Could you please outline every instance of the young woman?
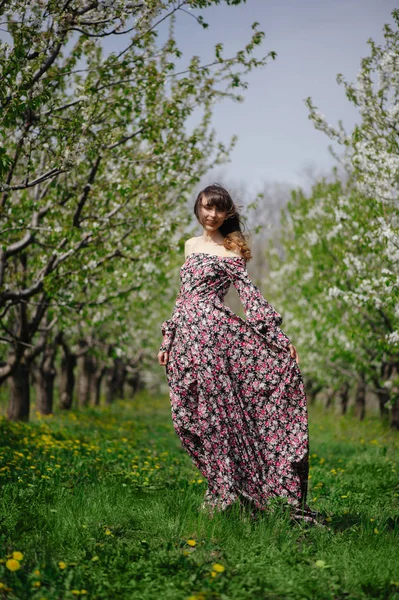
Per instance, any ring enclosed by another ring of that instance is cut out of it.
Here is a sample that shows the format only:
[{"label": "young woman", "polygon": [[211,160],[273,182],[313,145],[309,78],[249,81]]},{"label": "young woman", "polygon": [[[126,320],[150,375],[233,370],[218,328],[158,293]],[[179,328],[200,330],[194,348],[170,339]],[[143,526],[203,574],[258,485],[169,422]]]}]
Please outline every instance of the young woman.
[{"label": "young woman", "polygon": [[[185,245],[186,259],[180,271],[181,286],[171,318],[162,323],[163,342],[158,353],[159,363],[165,366],[170,392],[173,425],[185,449],[209,484],[202,507],[212,515],[214,510],[224,510],[237,500],[255,509],[265,510],[271,498],[282,497],[291,506],[294,519],[318,523],[317,514],[306,505],[308,478],[308,425],[306,397],[296,349],[281,328],[282,317],[265,299],[247,273],[246,264],[252,255],[242,231],[239,213],[229,194],[222,186],[216,184],[207,187],[199,193],[194,206],[194,212],[203,229],[202,235],[188,240]],[[246,314],[245,321],[222,302],[232,282],[237,290]]]}]

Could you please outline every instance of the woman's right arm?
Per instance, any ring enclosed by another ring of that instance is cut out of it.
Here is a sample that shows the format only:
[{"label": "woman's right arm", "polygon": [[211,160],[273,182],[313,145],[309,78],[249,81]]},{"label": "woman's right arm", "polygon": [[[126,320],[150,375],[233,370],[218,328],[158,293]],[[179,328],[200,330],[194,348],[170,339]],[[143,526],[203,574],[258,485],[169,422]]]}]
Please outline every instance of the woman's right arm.
[{"label": "woman's right arm", "polygon": [[[174,339],[175,331],[180,315],[181,296],[179,291],[178,295],[177,295],[174,308],[170,319],[164,321],[161,326],[161,331],[163,336],[163,340],[158,353],[159,364],[164,365],[167,363],[169,352]],[[185,244],[185,259],[190,254],[192,237],[191,239],[187,240]]]},{"label": "woman's right arm", "polygon": [[176,298],[174,307],[171,318],[164,321],[161,325],[161,330],[163,337],[163,341],[160,347],[159,352],[169,352],[171,346],[173,342],[176,327],[178,322],[180,318],[180,306],[182,302],[181,299],[180,290]]}]

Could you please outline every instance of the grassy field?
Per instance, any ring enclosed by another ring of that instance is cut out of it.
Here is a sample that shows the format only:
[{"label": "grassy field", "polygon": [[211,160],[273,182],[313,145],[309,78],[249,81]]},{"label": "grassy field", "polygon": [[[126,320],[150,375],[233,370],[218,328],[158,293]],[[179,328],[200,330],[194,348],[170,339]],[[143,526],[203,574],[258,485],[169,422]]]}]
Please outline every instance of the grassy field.
[{"label": "grassy field", "polygon": [[362,424],[349,416],[344,419],[323,413],[322,408],[310,408],[311,461],[309,505],[327,515],[331,530],[292,524],[284,512],[263,515],[255,523],[238,505],[210,520],[198,510],[207,484],[191,463],[172,427],[168,397],[153,398],[143,393],[131,402],[120,402],[112,406],[41,418],[37,414],[29,425],[0,420],[1,459],[0,480],[2,487],[0,514],[0,598],[61,600],[81,597],[90,599],[189,600],[399,598],[399,434],[386,430],[375,418]]}]

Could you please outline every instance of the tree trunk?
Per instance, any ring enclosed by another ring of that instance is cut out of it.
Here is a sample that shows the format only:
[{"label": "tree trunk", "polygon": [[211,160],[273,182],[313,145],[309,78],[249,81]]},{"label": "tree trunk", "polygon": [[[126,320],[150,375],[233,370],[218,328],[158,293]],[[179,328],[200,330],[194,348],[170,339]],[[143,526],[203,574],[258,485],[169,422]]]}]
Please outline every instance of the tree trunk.
[{"label": "tree trunk", "polygon": [[[379,398],[380,415],[382,419],[387,418],[389,414],[388,405],[391,395],[391,390],[386,387],[380,387],[380,383],[378,380],[377,386]],[[388,362],[383,362],[381,366],[381,378],[385,381],[390,379],[392,375],[393,364]]]},{"label": "tree trunk", "polygon": [[391,427],[399,430],[399,384],[397,383],[398,379],[399,369],[399,364],[395,364],[393,368],[391,376],[394,380],[394,384],[391,390],[392,400],[393,402],[391,412]]},{"label": "tree trunk", "polygon": [[98,368],[92,373],[91,382],[91,388],[90,393],[91,399],[91,403],[93,406],[97,406],[100,404],[100,400],[101,384],[106,371],[105,365]]},{"label": "tree trunk", "polygon": [[128,392],[128,397],[132,399],[139,389],[144,386],[143,380],[140,376],[140,364],[143,354],[141,350],[134,359],[133,357],[128,364],[124,364],[125,374],[125,382],[127,386]]},{"label": "tree trunk", "polygon": [[349,387],[350,387],[348,382],[344,382],[340,388],[339,393],[341,400],[341,414],[344,415],[347,413],[348,404],[349,400]]},{"label": "tree trunk", "polygon": [[313,405],[315,403],[317,395],[323,388],[320,384],[313,379],[304,377],[304,381],[306,394],[307,398],[308,398],[309,404]]},{"label": "tree trunk", "polygon": [[119,382],[118,377],[118,365],[115,359],[112,366],[106,369],[106,403],[109,404],[113,402],[116,399],[117,395]]},{"label": "tree trunk", "polygon": [[44,372],[40,372],[40,379],[38,383],[37,390],[38,392],[36,400],[36,406],[38,411],[42,414],[51,414],[53,411],[54,389],[55,369],[51,370],[45,370]]},{"label": "tree trunk", "polygon": [[74,372],[77,362],[76,356],[68,350],[65,353],[65,345],[63,345],[64,349],[64,354],[61,361],[60,395],[60,409],[65,410],[69,410],[72,408],[73,400],[73,394],[75,383],[75,374]]},{"label": "tree trunk", "polygon": [[16,368],[13,374],[9,378],[10,396],[7,413],[7,419],[14,421],[29,421],[30,405],[30,384],[29,379],[30,369],[30,365],[23,360]]},{"label": "tree trunk", "polygon": [[36,406],[37,410],[42,414],[51,414],[53,411],[54,389],[54,381],[56,373],[54,365],[58,344],[56,339],[53,344],[45,347],[40,365],[36,372],[37,380],[36,391],[37,389]]},{"label": "tree trunk", "polygon": [[128,387],[128,396],[129,398],[133,398],[137,391],[139,387],[140,383],[140,379],[139,370],[137,370],[129,369],[128,373],[126,377],[126,383]]},{"label": "tree trunk", "polygon": [[388,417],[389,413],[389,411],[387,407],[390,398],[391,392],[388,388],[382,388],[378,390],[378,399],[379,403],[380,417],[383,419]]},{"label": "tree trunk", "polygon": [[391,427],[395,429],[399,429],[399,394],[397,393],[392,407],[391,414]]},{"label": "tree trunk", "polygon": [[363,373],[361,373],[360,377],[357,384],[355,396],[355,414],[360,420],[364,420],[365,416],[366,400],[366,386],[365,377]]},{"label": "tree trunk", "polygon": [[327,393],[327,398],[325,408],[328,409],[332,407],[335,398],[336,392],[337,391],[332,388],[328,388]]},{"label": "tree trunk", "polygon": [[126,367],[122,360],[118,358],[115,358],[111,367],[106,368],[106,403],[109,404],[115,400],[124,398],[124,386],[127,372]]},{"label": "tree trunk", "polygon": [[78,357],[77,362],[78,369],[77,392],[78,404],[81,406],[86,406],[89,404],[90,396],[91,385],[91,381],[93,370],[92,361],[92,357],[86,353]]},{"label": "tree trunk", "polygon": [[116,361],[117,379],[116,390],[117,398],[119,399],[123,399],[124,397],[124,387],[126,376],[126,369],[124,364],[122,360],[116,358],[115,363]]}]

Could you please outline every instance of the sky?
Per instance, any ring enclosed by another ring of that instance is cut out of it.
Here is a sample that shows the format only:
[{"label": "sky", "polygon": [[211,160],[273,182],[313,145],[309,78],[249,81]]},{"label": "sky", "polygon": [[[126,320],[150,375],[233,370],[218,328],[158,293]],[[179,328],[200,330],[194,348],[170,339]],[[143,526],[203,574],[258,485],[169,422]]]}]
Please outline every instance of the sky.
[{"label": "sky", "polygon": [[[232,56],[249,42],[252,33],[251,24],[257,20],[266,36],[256,56],[260,57],[272,50],[278,54],[276,60],[270,60],[265,67],[256,69],[246,76],[248,89],[240,91],[246,99],[241,104],[228,99],[214,105],[212,124],[217,133],[217,139],[227,144],[233,135],[238,135],[238,140],[227,164],[206,175],[206,182],[218,181],[217,175],[223,174],[222,182],[248,191],[250,195],[263,190],[263,185],[280,185],[305,186],[309,183],[308,170],[322,174],[328,173],[335,162],[328,150],[330,139],[323,133],[315,129],[309,118],[304,99],[309,96],[322,114],[326,115],[328,122],[334,125],[341,119],[347,131],[351,131],[358,117],[356,109],[345,96],[344,87],[336,82],[337,73],[342,73],[347,81],[354,81],[359,70],[361,58],[370,54],[367,41],[370,37],[378,44],[383,42],[383,24],[393,22],[391,11],[399,6],[399,0],[249,0],[238,6],[229,6],[222,0],[220,4],[194,13],[202,14],[209,27],[204,30],[190,14],[178,11],[175,30],[178,47],[183,51],[181,66],[185,66],[193,55],[199,55],[204,63],[213,60],[215,43],[224,43],[224,56]],[[104,51],[119,51],[126,43],[113,36],[103,40]],[[159,43],[167,33],[168,19],[159,28]],[[197,123],[200,115],[194,115],[188,122],[188,129]]]},{"label": "sky", "polygon": [[349,132],[358,118],[357,109],[346,99],[344,87],[336,82],[337,73],[342,73],[347,81],[354,81],[359,70],[361,58],[370,54],[367,39],[371,38],[377,43],[383,43],[383,24],[393,22],[391,11],[399,6],[398,0],[248,0],[244,5],[229,7],[224,3],[201,12],[209,26],[205,31],[189,14],[180,14],[176,24],[177,42],[187,58],[197,53],[206,60],[213,56],[213,47],[218,42],[223,42],[226,56],[232,55],[249,41],[252,32],[251,24],[257,20],[265,35],[260,56],[273,49],[277,54],[276,60],[268,62],[266,67],[255,70],[247,76],[248,88],[242,92],[246,99],[242,104],[226,99],[214,106],[213,125],[220,140],[227,143],[234,133],[239,138],[230,158],[231,162],[223,167],[224,179],[256,191],[261,189],[263,182],[284,182],[300,186],[306,178],[306,169],[310,167],[321,173],[329,171],[335,162],[328,150],[329,138],[323,133],[315,129],[309,118],[304,99],[309,96],[331,124],[336,124],[340,118]]}]

